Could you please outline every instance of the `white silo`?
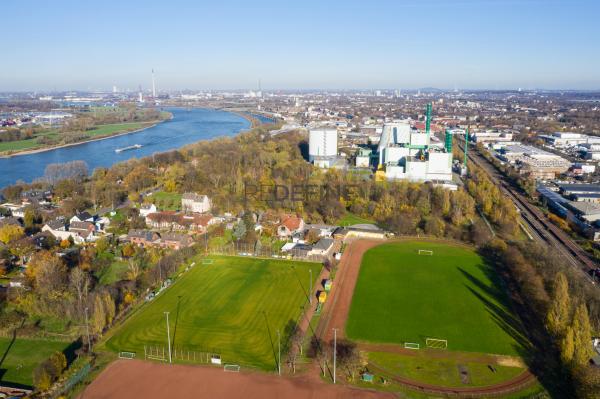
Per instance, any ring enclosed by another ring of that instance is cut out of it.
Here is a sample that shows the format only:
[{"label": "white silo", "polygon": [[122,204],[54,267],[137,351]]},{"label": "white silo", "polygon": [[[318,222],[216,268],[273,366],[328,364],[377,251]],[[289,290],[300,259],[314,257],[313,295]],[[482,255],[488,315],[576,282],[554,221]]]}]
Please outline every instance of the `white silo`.
[{"label": "white silo", "polygon": [[309,161],[313,162],[320,159],[330,159],[334,160],[337,156],[338,148],[338,139],[337,130],[325,128],[326,129],[311,129],[309,135]]}]

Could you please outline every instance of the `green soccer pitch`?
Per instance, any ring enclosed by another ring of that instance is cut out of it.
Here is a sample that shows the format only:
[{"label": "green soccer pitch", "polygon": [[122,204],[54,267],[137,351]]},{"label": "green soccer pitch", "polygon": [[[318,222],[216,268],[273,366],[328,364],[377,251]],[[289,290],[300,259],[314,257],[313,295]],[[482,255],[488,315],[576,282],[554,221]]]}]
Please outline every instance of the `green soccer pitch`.
[{"label": "green soccer pitch", "polygon": [[[447,339],[447,349],[451,350],[508,355],[523,355],[523,346],[527,344],[519,322],[507,305],[507,297],[494,274],[494,270],[484,263],[483,259],[471,249],[442,242],[408,241],[381,245],[367,251],[364,255],[346,326],[346,335],[352,339],[378,343],[419,343],[421,348],[426,348],[426,338]],[[419,255],[419,249],[433,251],[433,255]]]},{"label": "green soccer pitch", "polygon": [[171,342],[174,347],[186,350],[220,354],[224,363],[248,365],[267,370],[275,369],[278,347],[277,330],[281,331],[283,348],[285,337],[286,325],[293,323],[298,319],[306,302],[311,270],[315,287],[322,264],[313,263],[234,257],[211,256],[213,264],[202,264],[201,258],[195,259],[196,265],[156,298],[133,314],[106,342],[106,347],[113,351],[136,352],[136,358],[144,358],[144,345],[161,345],[167,352],[167,337],[165,312],[169,312]]}]

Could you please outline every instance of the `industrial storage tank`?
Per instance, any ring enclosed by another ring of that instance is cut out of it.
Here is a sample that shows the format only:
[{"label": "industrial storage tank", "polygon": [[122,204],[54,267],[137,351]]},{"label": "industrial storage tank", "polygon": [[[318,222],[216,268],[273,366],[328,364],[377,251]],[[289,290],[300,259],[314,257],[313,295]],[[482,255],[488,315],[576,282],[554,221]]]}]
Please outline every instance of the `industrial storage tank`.
[{"label": "industrial storage tank", "polygon": [[313,162],[317,158],[325,158],[329,157],[334,158],[337,156],[338,146],[338,137],[336,129],[311,129],[309,133],[309,161]]}]

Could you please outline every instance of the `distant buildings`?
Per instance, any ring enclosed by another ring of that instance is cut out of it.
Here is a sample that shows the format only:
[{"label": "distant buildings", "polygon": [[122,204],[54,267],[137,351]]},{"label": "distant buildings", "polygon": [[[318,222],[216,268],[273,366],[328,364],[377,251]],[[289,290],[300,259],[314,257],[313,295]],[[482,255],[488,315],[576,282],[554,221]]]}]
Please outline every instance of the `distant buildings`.
[{"label": "distant buildings", "polygon": [[520,174],[525,174],[535,179],[553,179],[558,175],[567,172],[571,166],[571,162],[559,156],[529,145],[514,144],[506,146],[500,151],[499,158],[504,161],[514,165],[518,169]]},{"label": "distant buildings", "polygon": [[575,146],[585,144],[600,144],[600,137],[594,136],[589,136],[584,134],[569,132],[556,132],[550,135],[539,135],[540,139],[541,138],[548,144],[555,147],[564,147]]}]

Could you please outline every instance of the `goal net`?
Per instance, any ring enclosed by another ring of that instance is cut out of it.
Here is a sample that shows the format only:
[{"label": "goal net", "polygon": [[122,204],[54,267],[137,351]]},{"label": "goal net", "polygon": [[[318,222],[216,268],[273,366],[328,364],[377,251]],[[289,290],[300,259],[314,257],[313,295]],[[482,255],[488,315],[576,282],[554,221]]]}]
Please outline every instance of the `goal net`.
[{"label": "goal net", "polygon": [[240,370],[240,366],[235,364],[225,364],[224,367],[224,371],[227,372],[239,372]]},{"label": "goal net", "polygon": [[433,255],[433,251],[431,250],[427,250],[419,249],[418,252],[419,255],[429,255],[429,256]]},{"label": "goal net", "polygon": [[437,349],[447,349],[447,340],[444,339],[426,338],[426,343],[427,347]]},{"label": "goal net", "polygon": [[203,265],[209,265],[214,263],[214,260],[212,259],[203,259],[202,262]]},{"label": "goal net", "polygon": [[413,349],[417,350],[420,349],[420,345],[419,343],[415,343],[405,342],[404,344],[404,348],[409,349]]},{"label": "goal net", "polygon": [[136,354],[133,352],[119,352],[119,358],[124,359],[134,359]]}]

